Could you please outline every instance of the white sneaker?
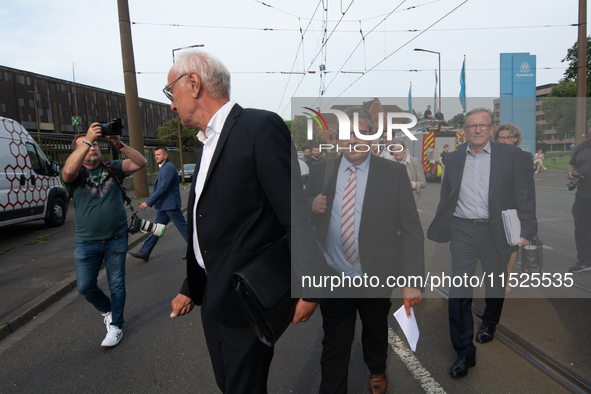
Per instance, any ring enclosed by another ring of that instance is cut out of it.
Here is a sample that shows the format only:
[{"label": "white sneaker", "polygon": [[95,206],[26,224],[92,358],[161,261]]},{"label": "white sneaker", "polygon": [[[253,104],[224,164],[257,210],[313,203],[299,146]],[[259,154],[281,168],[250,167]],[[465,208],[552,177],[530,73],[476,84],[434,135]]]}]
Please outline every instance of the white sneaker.
[{"label": "white sneaker", "polygon": [[539,173],[537,172],[539,171],[535,171],[535,174]]},{"label": "white sneaker", "polygon": [[103,313],[102,315],[104,318],[104,323],[106,327],[107,332],[109,332],[109,328],[111,324],[112,320],[112,312],[107,312],[109,313]]},{"label": "white sneaker", "polygon": [[544,170],[546,170],[546,167],[543,167]]},{"label": "white sneaker", "polygon": [[122,329],[119,328],[115,326],[110,326],[109,330],[106,336],[101,345],[101,346],[106,347],[112,347],[117,345],[120,341],[122,337]]}]

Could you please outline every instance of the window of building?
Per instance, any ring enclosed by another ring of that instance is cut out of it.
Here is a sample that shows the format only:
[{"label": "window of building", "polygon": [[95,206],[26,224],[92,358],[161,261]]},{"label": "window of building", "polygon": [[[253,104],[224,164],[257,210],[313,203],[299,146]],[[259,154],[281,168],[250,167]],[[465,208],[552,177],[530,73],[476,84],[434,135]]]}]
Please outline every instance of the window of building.
[{"label": "window of building", "polygon": [[331,123],[329,126],[329,131],[333,131],[333,126]]},{"label": "window of building", "polygon": [[333,134],[330,134],[329,136],[329,140],[332,141],[333,139]]}]

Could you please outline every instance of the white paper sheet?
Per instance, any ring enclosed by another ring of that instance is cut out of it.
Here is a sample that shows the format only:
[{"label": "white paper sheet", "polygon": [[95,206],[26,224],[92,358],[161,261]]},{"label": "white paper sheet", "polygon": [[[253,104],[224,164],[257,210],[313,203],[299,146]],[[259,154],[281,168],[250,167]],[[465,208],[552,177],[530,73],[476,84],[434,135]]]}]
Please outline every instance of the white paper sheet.
[{"label": "white paper sheet", "polygon": [[394,314],[394,316],[398,322],[406,337],[412,351],[412,352],[416,352],[416,347],[418,342],[419,336],[419,330],[414,312],[414,308],[411,307],[411,317],[409,318],[407,317],[403,304]]}]

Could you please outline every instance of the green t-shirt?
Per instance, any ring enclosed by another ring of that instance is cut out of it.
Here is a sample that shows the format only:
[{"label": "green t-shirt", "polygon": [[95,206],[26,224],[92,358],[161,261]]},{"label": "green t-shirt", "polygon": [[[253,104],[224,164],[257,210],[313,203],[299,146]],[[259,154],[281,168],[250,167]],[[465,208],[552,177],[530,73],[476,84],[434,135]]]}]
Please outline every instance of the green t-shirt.
[{"label": "green t-shirt", "polygon": [[[120,187],[108,168],[101,163],[96,169],[86,169],[86,182],[83,181],[75,191],[73,197],[75,208],[75,218],[77,239],[90,241],[101,240],[106,240],[127,231],[127,215]],[[126,176],[122,169],[122,160],[111,161],[120,183]],[[69,195],[74,183],[64,183]]]}]

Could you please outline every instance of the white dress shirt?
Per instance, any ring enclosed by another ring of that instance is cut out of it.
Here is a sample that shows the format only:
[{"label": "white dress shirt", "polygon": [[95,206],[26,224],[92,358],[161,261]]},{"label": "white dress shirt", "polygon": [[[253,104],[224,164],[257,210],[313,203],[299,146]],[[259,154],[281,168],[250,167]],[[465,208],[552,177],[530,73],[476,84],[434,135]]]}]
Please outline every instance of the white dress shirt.
[{"label": "white dress shirt", "polygon": [[198,239],[198,232],[196,216],[197,208],[198,204],[210,166],[213,155],[217,146],[220,134],[227,118],[231,110],[236,103],[232,101],[229,101],[216,112],[209,122],[205,131],[198,131],[197,138],[203,143],[202,154],[196,181],[195,186],[195,204],[193,208],[194,219],[193,217],[194,229],[192,236],[193,238],[194,251],[197,262],[204,269],[205,265],[201,252]]}]

